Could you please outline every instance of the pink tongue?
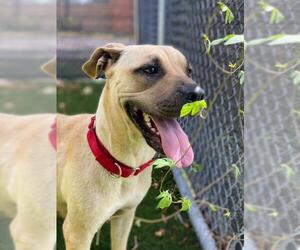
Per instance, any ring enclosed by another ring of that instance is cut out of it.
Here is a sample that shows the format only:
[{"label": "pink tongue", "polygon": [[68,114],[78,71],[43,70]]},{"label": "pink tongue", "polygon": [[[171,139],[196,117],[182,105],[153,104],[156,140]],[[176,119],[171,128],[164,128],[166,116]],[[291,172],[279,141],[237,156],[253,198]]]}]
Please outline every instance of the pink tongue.
[{"label": "pink tongue", "polygon": [[191,149],[190,143],[188,137],[182,129],[176,119],[163,119],[156,117],[151,116],[160,134],[163,149],[166,156],[176,162],[177,167],[187,167],[191,165],[193,161],[194,157],[194,153],[192,147]]}]

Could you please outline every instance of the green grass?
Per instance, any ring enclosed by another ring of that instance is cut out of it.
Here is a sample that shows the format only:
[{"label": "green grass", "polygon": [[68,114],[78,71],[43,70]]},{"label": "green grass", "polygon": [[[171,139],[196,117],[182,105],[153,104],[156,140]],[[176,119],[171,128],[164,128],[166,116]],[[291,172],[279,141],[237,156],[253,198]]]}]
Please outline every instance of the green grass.
[{"label": "green grass", "polygon": [[7,250],[12,250],[14,249],[13,242],[12,242],[9,230],[9,226],[11,222],[11,219],[7,218],[2,218],[0,213],[0,249]]},{"label": "green grass", "polygon": [[45,78],[39,78],[35,79],[25,79],[21,80],[11,79],[6,80],[6,86],[0,86],[0,112],[8,113],[21,114],[46,113],[54,113],[56,110],[56,95],[55,90],[56,86],[54,80],[49,79]]},{"label": "green grass", "polygon": [[[187,214],[185,212],[181,214],[180,220],[176,217],[166,222],[147,224],[142,222],[139,227],[135,224],[132,229],[129,240],[128,249],[131,249],[135,244],[135,238],[139,245],[138,249],[145,250],[181,250],[185,249],[192,250],[200,249],[194,232],[188,220]],[[96,109],[99,98],[103,85],[98,84],[78,83],[73,84],[68,84],[63,88],[58,88],[58,95],[57,100],[59,112],[67,114],[88,113],[94,113]],[[156,209],[157,200],[155,199],[159,192],[158,190],[159,182],[164,174],[165,170],[154,170],[153,175],[153,184],[145,198],[138,208],[136,216],[148,219],[155,219],[160,218],[164,215],[172,214],[180,208],[173,206],[167,210],[161,211]],[[91,249],[94,250],[98,249],[105,250],[110,250],[109,225],[107,222],[101,230],[100,245],[96,245],[96,239],[94,239]],[[58,219],[57,250],[61,250],[65,249],[62,233],[62,219]],[[164,183],[164,187],[173,190],[175,183],[171,175],[168,175]],[[163,232],[161,236],[156,236],[157,232]]]}]

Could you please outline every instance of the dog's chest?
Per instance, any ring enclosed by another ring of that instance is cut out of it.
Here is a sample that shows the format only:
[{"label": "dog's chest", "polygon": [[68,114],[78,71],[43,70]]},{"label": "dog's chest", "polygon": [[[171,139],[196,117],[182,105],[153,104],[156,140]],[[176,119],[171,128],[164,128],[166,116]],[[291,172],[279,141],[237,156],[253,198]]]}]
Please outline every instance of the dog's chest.
[{"label": "dog's chest", "polygon": [[137,179],[125,180],[121,180],[117,188],[115,185],[115,200],[118,208],[134,207],[138,206],[141,201],[142,201],[150,187],[151,183],[151,174],[149,177],[147,172],[144,176],[134,177],[132,177]]}]

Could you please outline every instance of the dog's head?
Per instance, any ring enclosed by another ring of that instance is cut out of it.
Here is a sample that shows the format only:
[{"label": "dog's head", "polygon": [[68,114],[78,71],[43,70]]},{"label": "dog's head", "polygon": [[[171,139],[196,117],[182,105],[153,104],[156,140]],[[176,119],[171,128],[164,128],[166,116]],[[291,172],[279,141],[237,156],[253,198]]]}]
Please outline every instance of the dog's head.
[{"label": "dog's head", "polygon": [[114,88],[115,97],[126,112],[130,119],[140,131],[148,144],[158,152],[163,152],[169,157],[179,162],[178,166],[183,166],[191,164],[192,152],[187,137],[180,127],[175,118],[179,116],[182,106],[187,103],[196,101],[204,98],[204,92],[200,86],[195,83],[191,77],[192,73],[192,67],[182,53],[170,46],[140,45],[125,46],[121,44],[109,44],[95,50],[88,61],[83,66],[83,70],[92,78],[104,77],[108,79],[108,88]]}]

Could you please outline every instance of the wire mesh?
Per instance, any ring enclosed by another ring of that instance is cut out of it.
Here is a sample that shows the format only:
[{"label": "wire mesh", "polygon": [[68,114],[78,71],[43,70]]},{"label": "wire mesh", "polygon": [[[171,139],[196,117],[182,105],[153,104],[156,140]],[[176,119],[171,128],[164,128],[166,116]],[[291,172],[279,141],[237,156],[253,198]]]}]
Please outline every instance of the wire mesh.
[{"label": "wire mesh", "polygon": [[[205,34],[212,40],[223,37],[232,33],[239,34],[243,33],[243,1],[228,1],[227,5],[233,12],[235,19],[231,25],[225,24],[223,16],[218,9],[216,0],[181,1],[177,0],[167,0],[166,4],[165,23],[165,43],[173,46],[183,52],[194,68],[193,79],[197,81],[206,92],[209,109],[207,119],[202,120],[198,117],[182,119],[181,123],[191,139],[192,146],[195,153],[195,163],[202,165],[202,170],[196,172],[192,169],[186,170],[192,184],[192,188],[201,210],[207,223],[217,242],[219,250],[230,244],[233,249],[241,249],[243,238],[243,170],[243,89],[238,76],[238,71],[233,74],[227,72],[232,70],[227,66],[231,63],[241,64],[243,59],[243,46],[220,46],[212,47],[208,57],[201,35]],[[150,32],[155,27],[142,26],[145,31]],[[144,43],[152,42],[142,38],[139,42]],[[140,17],[144,16],[140,12]]]},{"label": "wire mesh", "polygon": [[138,41],[139,43],[143,43],[156,44],[157,42],[157,36],[158,14],[158,0],[153,0],[149,1],[145,0],[139,0],[138,5]]},{"label": "wire mesh", "polygon": [[[247,81],[251,83],[245,86],[245,110],[246,114],[245,121],[245,159],[247,166],[245,173],[245,229],[255,241],[259,249],[299,249],[300,243],[300,212],[299,185],[300,171],[299,167],[300,157],[300,147],[299,143],[300,133],[299,113],[300,107],[300,86],[293,83],[291,75],[295,70],[299,71],[300,45],[273,46],[263,45],[248,50],[246,63]],[[254,1],[248,1],[248,15],[255,15],[257,18],[248,20],[245,35],[248,40],[284,33],[295,34],[299,31],[299,25],[295,21],[297,16],[300,12],[300,1],[286,1],[271,1],[267,2],[282,12],[284,20],[277,24],[270,24],[268,15],[263,15]]]}]

